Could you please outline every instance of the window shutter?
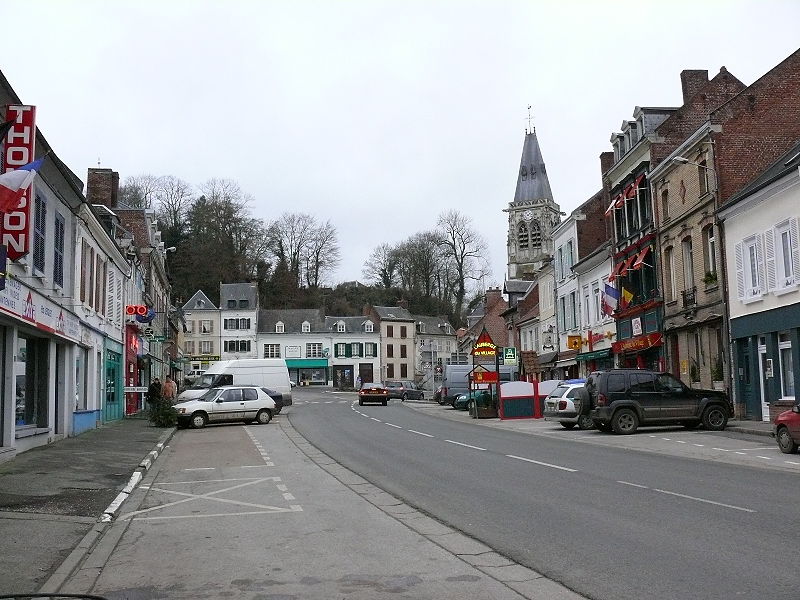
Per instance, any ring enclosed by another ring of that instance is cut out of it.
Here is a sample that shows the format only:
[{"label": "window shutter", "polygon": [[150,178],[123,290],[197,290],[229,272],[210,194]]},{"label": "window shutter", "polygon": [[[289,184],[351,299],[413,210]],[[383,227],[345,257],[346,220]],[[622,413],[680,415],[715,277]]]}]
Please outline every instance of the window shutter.
[{"label": "window shutter", "polygon": [[348,357],[352,357],[352,348],[351,344],[345,344],[345,356]]},{"label": "window shutter", "polygon": [[364,355],[364,344],[362,343],[358,343],[358,352],[359,356],[363,357]]},{"label": "window shutter", "polygon": [[764,232],[765,257],[766,265],[766,287],[763,291],[767,291],[776,289],[776,276],[775,253],[775,232],[772,227]]},{"label": "window shutter", "polygon": [[744,300],[745,296],[744,291],[744,275],[743,252],[744,250],[742,241],[735,244],[735,262],[737,286],[737,296],[739,300]]},{"label": "window shutter", "polygon": [[765,290],[764,257],[764,249],[763,234],[757,234],[756,239],[756,255],[758,282],[758,286],[757,295],[762,295]]},{"label": "window shutter", "polygon": [[793,283],[797,282],[800,275],[800,235],[797,218],[792,218],[789,220],[790,226],[791,258],[791,262],[793,271],[792,275]]},{"label": "window shutter", "polygon": [[213,320],[209,320],[209,328],[208,332],[211,333],[213,333]]},{"label": "window shutter", "polygon": [[115,274],[113,269],[108,269],[108,283],[107,288],[108,292],[106,298],[106,316],[113,321],[115,317],[115,306],[114,290],[116,289],[115,280]]},{"label": "window shutter", "polygon": [[123,319],[122,304],[123,306],[123,281],[122,277],[116,277],[115,300],[115,321],[121,324]]}]

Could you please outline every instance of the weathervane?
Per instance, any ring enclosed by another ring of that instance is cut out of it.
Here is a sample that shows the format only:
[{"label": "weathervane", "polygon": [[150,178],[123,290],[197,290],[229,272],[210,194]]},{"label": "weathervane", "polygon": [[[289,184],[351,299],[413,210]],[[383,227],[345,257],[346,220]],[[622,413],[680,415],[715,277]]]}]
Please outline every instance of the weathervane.
[{"label": "weathervane", "polygon": [[533,133],[534,130],[532,126],[532,119],[531,110],[532,106],[528,104],[527,109],[528,107],[528,118],[527,116],[528,123],[528,127],[526,131],[526,135],[528,133]]}]

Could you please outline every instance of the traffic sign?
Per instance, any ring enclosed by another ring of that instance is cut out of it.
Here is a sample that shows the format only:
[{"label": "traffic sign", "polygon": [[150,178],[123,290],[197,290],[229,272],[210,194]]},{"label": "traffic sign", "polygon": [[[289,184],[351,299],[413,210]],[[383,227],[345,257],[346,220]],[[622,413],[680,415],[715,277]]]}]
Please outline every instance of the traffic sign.
[{"label": "traffic sign", "polygon": [[518,360],[516,347],[504,347],[503,350],[503,364],[508,365],[517,365]]}]

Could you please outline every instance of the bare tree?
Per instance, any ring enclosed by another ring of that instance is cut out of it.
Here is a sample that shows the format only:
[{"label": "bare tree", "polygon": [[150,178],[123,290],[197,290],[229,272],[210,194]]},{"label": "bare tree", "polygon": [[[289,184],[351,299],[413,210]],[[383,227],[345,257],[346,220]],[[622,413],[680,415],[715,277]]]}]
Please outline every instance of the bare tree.
[{"label": "bare tree", "polygon": [[157,195],[158,207],[157,211],[160,219],[169,227],[179,231],[193,200],[193,186],[187,182],[171,175],[160,177]]},{"label": "bare tree", "polygon": [[368,282],[372,282],[386,289],[390,288],[397,284],[397,276],[398,260],[394,248],[387,243],[383,243],[376,247],[365,262],[362,269],[362,273]]},{"label": "bare tree", "polygon": [[337,231],[329,220],[314,227],[303,252],[306,285],[311,288],[318,288],[320,284],[328,275],[332,275],[340,261],[340,249],[338,244]]},{"label": "bare tree", "polygon": [[162,177],[150,174],[142,174],[140,175],[127,177],[124,182],[119,191],[119,200],[121,204],[131,208],[152,208],[156,202],[160,190]]},{"label": "bare tree", "polygon": [[454,311],[457,319],[461,320],[468,281],[477,281],[489,274],[487,245],[481,235],[474,229],[471,219],[456,210],[449,210],[439,215],[437,226],[441,239],[440,243],[451,260],[454,271],[453,283]]},{"label": "bare tree", "polygon": [[303,259],[310,240],[317,225],[315,219],[310,215],[303,213],[283,213],[280,217],[271,223],[267,229],[267,242],[269,250],[275,258],[276,262],[283,261],[299,285],[302,280],[301,269],[303,265]]}]

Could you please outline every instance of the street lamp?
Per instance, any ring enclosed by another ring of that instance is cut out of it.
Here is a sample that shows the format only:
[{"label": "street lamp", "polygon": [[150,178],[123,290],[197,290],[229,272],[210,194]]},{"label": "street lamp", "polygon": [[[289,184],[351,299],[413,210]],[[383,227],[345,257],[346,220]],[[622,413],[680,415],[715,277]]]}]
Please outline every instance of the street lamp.
[{"label": "street lamp", "polygon": [[678,157],[673,157],[672,162],[680,164],[687,164],[692,165],[710,170],[710,166],[691,161],[684,157],[676,156]]}]

